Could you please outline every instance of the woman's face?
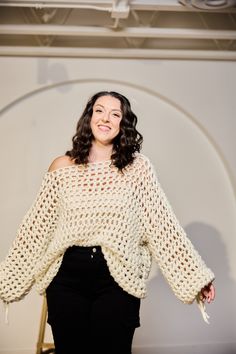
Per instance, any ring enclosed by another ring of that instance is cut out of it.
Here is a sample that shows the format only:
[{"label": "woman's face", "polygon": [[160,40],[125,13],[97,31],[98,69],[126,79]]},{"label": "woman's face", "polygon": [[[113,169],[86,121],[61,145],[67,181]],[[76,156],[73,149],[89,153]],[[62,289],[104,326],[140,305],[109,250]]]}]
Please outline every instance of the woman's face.
[{"label": "woman's face", "polygon": [[121,104],[118,98],[110,96],[100,96],[95,102],[93,107],[93,111],[90,124],[91,128],[95,141],[100,143],[104,145],[108,145],[112,144],[113,139],[117,136],[120,130],[120,122],[122,118]]}]

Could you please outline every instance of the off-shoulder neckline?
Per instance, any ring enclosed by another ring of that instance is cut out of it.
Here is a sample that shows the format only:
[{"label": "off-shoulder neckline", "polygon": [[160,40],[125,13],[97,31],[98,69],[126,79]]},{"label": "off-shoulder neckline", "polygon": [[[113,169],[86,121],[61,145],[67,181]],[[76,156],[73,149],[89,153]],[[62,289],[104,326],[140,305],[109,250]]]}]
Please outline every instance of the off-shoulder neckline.
[{"label": "off-shoulder neckline", "polygon": [[[97,161],[93,162],[89,162],[85,165],[81,164],[74,164],[58,168],[52,171],[48,171],[47,170],[46,175],[52,175],[64,170],[76,168],[76,169],[88,166],[89,167],[98,166],[102,166],[111,165],[112,161],[110,158],[109,160]],[[144,154],[140,153],[136,153],[135,159],[136,158],[140,157],[142,158],[149,161],[149,159]]]},{"label": "off-shoulder neckline", "polygon": [[92,166],[101,165],[105,165],[112,162],[112,161],[110,158],[109,160],[97,161],[93,162],[89,162],[85,165],[86,164],[74,164],[66,166],[60,167],[52,171],[48,171],[47,170],[46,175],[50,175],[55,173],[61,171],[68,169],[81,167]]}]

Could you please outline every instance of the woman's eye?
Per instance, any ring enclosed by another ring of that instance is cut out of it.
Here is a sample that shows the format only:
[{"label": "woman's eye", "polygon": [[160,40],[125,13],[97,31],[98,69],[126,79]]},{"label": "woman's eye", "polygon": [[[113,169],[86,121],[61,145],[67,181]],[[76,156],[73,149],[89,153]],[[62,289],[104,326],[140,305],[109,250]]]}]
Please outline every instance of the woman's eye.
[{"label": "woman's eye", "polygon": [[114,114],[115,117],[120,118],[120,115],[118,114]]},{"label": "woman's eye", "polygon": [[101,110],[97,109],[96,112],[103,112]]}]

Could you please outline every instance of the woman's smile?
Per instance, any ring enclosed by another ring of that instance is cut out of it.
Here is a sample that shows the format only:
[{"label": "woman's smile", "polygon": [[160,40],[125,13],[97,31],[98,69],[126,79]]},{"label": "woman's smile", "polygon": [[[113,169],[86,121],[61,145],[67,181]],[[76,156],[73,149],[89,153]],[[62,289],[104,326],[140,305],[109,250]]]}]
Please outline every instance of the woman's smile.
[{"label": "woman's smile", "polygon": [[111,128],[105,125],[98,125],[99,130],[101,130],[103,132],[107,132],[111,130]]}]

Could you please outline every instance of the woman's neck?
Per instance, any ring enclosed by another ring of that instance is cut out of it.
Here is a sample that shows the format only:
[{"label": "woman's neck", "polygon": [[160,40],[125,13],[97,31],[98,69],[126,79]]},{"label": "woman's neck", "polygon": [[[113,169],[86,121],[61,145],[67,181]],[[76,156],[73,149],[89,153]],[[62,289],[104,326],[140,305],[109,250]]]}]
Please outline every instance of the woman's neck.
[{"label": "woman's neck", "polygon": [[111,158],[113,147],[112,145],[108,145],[106,146],[93,143],[93,144],[90,150],[89,157],[89,162],[96,162],[110,160]]}]

